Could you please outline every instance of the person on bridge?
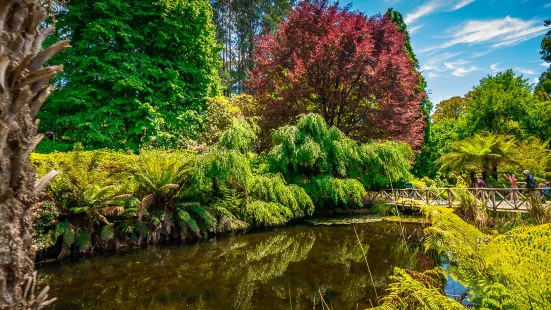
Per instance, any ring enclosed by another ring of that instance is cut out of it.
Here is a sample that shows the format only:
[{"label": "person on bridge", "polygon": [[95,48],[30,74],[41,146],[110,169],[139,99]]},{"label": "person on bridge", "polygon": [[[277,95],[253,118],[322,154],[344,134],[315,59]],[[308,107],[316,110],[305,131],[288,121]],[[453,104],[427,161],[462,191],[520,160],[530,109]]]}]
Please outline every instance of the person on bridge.
[{"label": "person on bridge", "polygon": [[482,189],[485,187],[485,183],[482,177],[483,176],[478,176],[477,179],[477,185],[476,183],[477,189],[477,194],[479,198],[483,198],[483,193]]},{"label": "person on bridge", "polygon": [[529,171],[530,170],[524,170],[523,173],[524,174],[526,178],[525,184],[527,189],[532,190],[536,188],[537,186],[537,184],[534,177]]},{"label": "person on bridge", "polygon": [[518,188],[517,180],[515,174],[511,174],[511,175],[504,174],[505,179],[506,179],[510,182],[511,194],[512,199],[516,201],[518,197],[518,194],[516,189]]}]

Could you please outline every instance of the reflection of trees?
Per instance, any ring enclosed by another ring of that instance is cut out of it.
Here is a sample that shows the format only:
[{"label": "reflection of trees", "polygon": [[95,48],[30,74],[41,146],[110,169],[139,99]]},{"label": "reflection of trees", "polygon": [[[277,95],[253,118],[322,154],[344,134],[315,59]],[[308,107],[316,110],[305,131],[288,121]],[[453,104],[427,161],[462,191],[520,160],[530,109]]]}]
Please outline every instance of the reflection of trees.
[{"label": "reflection of trees", "polygon": [[[52,294],[60,299],[57,309],[86,308],[117,309],[127,308],[146,309],[152,308],[173,309],[187,308],[200,309],[289,309],[289,289],[294,309],[312,308],[314,295],[319,308],[319,290],[335,308],[344,309],[369,306],[368,299],[375,300],[373,291],[362,252],[352,226],[335,227],[299,227],[253,234],[204,242],[200,245],[149,249],[118,256],[97,257],[83,261],[75,265],[63,265],[57,268],[45,268],[47,275],[41,277],[42,283],[52,286]],[[408,269],[417,269],[417,260],[410,247],[390,225],[356,225],[357,229],[369,263],[377,290],[381,294],[387,284],[386,279],[395,266]]]}]

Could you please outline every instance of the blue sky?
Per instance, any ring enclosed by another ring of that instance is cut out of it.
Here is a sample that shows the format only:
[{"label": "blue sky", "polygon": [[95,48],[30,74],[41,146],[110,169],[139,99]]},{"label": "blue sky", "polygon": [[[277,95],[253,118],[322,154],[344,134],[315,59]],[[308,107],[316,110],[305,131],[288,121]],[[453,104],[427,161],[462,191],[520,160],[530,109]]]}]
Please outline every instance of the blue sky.
[{"label": "blue sky", "polygon": [[410,31],[413,48],[420,61],[421,70],[427,81],[431,99],[434,104],[453,96],[466,94],[482,77],[508,69],[512,69],[534,83],[546,67],[539,54],[540,42],[546,30],[543,26],[543,19],[551,19],[551,0],[369,0],[355,0],[351,1],[341,0],[341,4],[352,3],[352,9],[363,12],[369,16],[379,13],[384,14],[389,6],[402,13]]}]

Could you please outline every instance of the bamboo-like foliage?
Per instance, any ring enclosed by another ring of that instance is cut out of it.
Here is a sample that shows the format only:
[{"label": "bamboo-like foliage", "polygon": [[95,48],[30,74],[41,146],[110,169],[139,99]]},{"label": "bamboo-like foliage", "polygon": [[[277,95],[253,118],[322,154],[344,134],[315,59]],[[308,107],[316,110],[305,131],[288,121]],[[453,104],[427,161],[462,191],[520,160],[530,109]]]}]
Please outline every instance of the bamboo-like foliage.
[{"label": "bamboo-like foliage", "polygon": [[49,174],[43,179],[37,182],[36,173],[29,160],[29,156],[43,136],[37,134],[37,122],[35,118],[42,105],[52,90],[48,83],[51,78],[63,70],[61,66],[56,66],[43,68],[44,64],[54,55],[69,46],[69,41],[63,41],[41,50],[44,39],[53,32],[53,28],[47,27],[43,22],[47,15],[39,0],[1,0],[0,5],[0,250],[0,308],[7,309],[40,308],[52,302],[47,300],[47,288],[35,298],[34,293],[36,278],[34,270],[35,249],[33,248],[31,231],[32,223],[30,210],[38,194],[56,174]]}]

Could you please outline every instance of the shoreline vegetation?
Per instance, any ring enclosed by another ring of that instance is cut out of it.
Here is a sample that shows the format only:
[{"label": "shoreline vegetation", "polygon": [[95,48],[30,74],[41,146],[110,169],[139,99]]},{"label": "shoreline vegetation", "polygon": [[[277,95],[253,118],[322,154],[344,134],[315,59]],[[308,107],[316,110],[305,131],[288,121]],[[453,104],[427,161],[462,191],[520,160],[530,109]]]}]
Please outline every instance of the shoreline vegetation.
[{"label": "shoreline vegetation", "polygon": [[207,237],[211,234],[246,230],[252,227],[282,226],[292,220],[311,216],[315,210],[325,212],[337,209],[362,209],[366,189],[384,186],[390,179],[399,180],[407,177],[413,152],[405,143],[385,142],[359,145],[334,127],[329,127],[319,115],[309,114],[301,117],[295,126],[284,126],[273,132],[274,148],[261,153],[254,153],[252,148],[256,138],[256,126],[244,119],[233,118],[216,143],[201,150],[144,149],[138,154],[105,150],[85,151],[78,145],[74,152],[42,154],[32,154],[31,159],[40,176],[52,170],[62,171],[42,196],[35,214],[36,243],[40,251],[57,251],[59,259],[68,255],[129,246],[145,246],[173,240],[182,240]]}]

